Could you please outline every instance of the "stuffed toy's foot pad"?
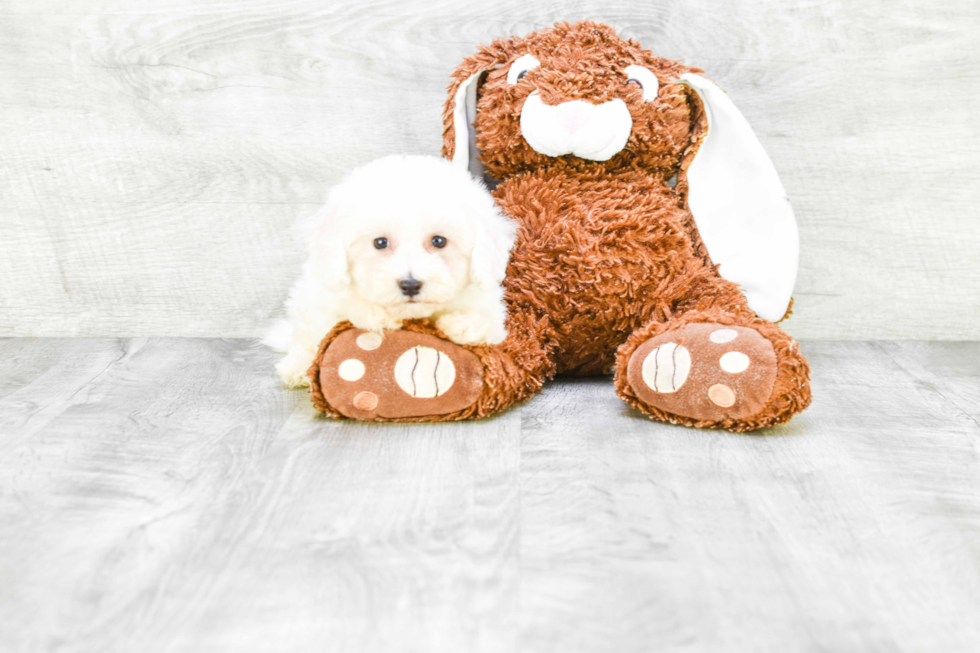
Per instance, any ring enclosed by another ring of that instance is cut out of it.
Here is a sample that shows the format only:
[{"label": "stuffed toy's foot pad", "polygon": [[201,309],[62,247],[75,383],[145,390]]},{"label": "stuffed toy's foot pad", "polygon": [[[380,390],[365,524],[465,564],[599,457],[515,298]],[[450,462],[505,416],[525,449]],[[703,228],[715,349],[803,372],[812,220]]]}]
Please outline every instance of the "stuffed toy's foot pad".
[{"label": "stuffed toy's foot pad", "polygon": [[702,420],[744,419],[758,413],[767,405],[773,389],[777,367],[776,355],[770,342],[752,328],[710,323],[693,323],[661,334],[640,345],[629,359],[627,379],[633,391],[641,401],[660,410],[680,416]]},{"label": "stuffed toy's foot pad", "polygon": [[364,420],[431,416],[435,418],[466,408],[476,401],[482,389],[482,363],[472,352],[436,336],[408,331],[387,331],[382,334],[354,329],[342,333],[329,345],[320,362],[319,379],[324,398],[343,416]]}]

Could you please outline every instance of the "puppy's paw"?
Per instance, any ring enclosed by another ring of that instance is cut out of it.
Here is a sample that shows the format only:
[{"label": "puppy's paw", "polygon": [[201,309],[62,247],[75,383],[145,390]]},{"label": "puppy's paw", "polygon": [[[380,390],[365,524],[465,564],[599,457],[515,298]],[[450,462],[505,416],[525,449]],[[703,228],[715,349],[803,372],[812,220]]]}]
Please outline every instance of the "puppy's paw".
[{"label": "puppy's paw", "polygon": [[495,344],[503,341],[506,335],[503,325],[497,324],[483,315],[463,313],[448,313],[439,317],[436,321],[436,326],[448,336],[450,340],[459,344],[473,345],[478,344]]},{"label": "puppy's paw", "polygon": [[302,348],[293,348],[276,364],[276,370],[285,385],[290,388],[297,388],[308,387],[310,383],[307,373],[316,355]]},{"label": "puppy's paw", "polygon": [[387,330],[396,330],[402,328],[402,321],[391,317],[383,308],[373,305],[365,303],[359,303],[350,308],[348,319],[357,328],[378,333]]}]

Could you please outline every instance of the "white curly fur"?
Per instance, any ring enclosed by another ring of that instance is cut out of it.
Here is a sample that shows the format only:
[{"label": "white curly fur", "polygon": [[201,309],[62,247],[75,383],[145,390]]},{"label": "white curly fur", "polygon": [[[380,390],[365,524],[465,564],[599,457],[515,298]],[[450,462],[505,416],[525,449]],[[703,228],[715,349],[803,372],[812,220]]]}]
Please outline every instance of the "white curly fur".
[{"label": "white curly fur", "polygon": [[[286,354],[276,366],[281,378],[290,388],[308,385],[307,373],[321,340],[336,323],[347,319],[359,328],[375,331],[400,328],[404,319],[430,317],[449,338],[460,344],[500,343],[506,336],[502,283],[515,235],[515,225],[499,212],[486,188],[466,171],[441,158],[422,156],[389,156],[356,169],[331,191],[324,207],[311,218],[303,230],[309,242],[309,254],[299,278],[291,288],[286,305],[287,318],[272,327],[263,342]],[[397,282],[410,276],[423,283],[417,297],[403,295]],[[444,248],[433,247],[432,238],[438,234],[448,241]],[[374,240],[386,237],[389,246],[377,250]]]}]

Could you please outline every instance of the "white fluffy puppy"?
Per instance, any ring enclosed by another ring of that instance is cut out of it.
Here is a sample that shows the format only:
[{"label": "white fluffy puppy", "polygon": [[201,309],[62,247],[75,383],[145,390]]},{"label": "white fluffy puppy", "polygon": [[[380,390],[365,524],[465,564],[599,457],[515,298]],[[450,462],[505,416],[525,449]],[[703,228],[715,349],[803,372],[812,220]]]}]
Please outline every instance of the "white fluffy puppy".
[{"label": "white fluffy puppy", "polygon": [[499,343],[506,337],[502,283],[515,236],[515,225],[499,212],[486,188],[465,170],[444,159],[425,156],[389,156],[356,169],[329,193],[326,203],[304,231],[309,240],[309,256],[286,301],[287,319],[274,326],[264,342],[286,354],[276,366],[282,380],[292,388],[309,384],[306,374],[315,357],[320,341],[336,323],[347,319],[358,328],[374,331],[401,328],[403,319],[430,318],[450,339],[461,344]]}]

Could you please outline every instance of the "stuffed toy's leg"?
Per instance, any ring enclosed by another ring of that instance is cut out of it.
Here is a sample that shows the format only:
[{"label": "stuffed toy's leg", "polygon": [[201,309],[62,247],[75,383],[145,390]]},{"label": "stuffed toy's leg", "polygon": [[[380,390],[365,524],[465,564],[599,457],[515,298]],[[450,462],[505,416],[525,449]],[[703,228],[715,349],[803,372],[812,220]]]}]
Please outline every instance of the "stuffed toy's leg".
[{"label": "stuffed toy's leg", "polygon": [[331,416],[373,421],[443,421],[481,418],[500,411],[536,393],[555,370],[549,354],[540,343],[545,342],[546,322],[513,315],[508,323],[508,338],[499,345],[463,346],[449,341],[443,333],[426,320],[405,321],[403,329],[379,334],[356,329],[348,322],[337,324],[321,343],[318,354],[309,372],[313,403],[321,411]]},{"label": "stuffed toy's leg", "polygon": [[736,285],[720,279],[709,281],[707,290],[689,310],[655,317],[634,332],[617,350],[616,389],[621,398],[654,419],[704,428],[750,431],[785,422],[810,404],[809,368],[796,343],[776,325],[757,317],[746,305]]}]

